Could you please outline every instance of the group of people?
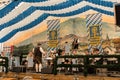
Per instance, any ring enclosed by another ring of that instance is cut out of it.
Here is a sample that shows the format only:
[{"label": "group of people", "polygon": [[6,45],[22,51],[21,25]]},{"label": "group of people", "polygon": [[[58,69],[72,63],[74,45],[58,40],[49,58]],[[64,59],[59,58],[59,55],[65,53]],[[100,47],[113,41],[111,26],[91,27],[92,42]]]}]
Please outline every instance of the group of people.
[{"label": "group of people", "polygon": [[[43,62],[43,56],[47,55],[47,54],[43,49],[41,46],[42,45],[38,43],[36,47],[32,49],[34,50],[30,52],[29,53],[26,58],[27,62],[27,67],[32,68],[34,65],[35,70],[37,73],[41,72],[41,70],[43,66],[43,64],[46,64],[44,63]],[[71,53],[71,49],[73,49],[73,52],[76,53],[78,49],[79,41],[79,39],[77,38],[75,38],[72,43],[72,48],[70,45],[66,40],[64,47],[64,48],[60,50],[60,49],[56,51],[51,51],[50,55],[48,57],[56,58],[55,57],[55,56],[59,55],[57,56],[62,55],[70,55]],[[49,62],[48,65],[50,64]]]},{"label": "group of people", "polygon": [[[33,69],[31,68],[35,67],[35,72],[41,72],[42,66],[42,55],[45,55],[46,53],[41,46],[41,44],[36,44],[38,45],[34,48],[33,49],[33,50],[28,53],[26,59],[20,63],[20,56],[15,56],[10,53],[6,54],[8,53],[2,52],[1,52],[0,56],[3,57],[8,57],[8,60],[9,70],[12,70],[13,66],[18,67],[20,66],[20,64],[25,66],[30,69]],[[4,68],[0,66],[0,70],[2,71],[6,71],[2,69],[4,69]]]},{"label": "group of people", "polygon": [[29,52],[26,58],[26,62],[24,63],[28,69],[33,69],[33,66],[35,68],[35,72],[40,73],[42,68],[42,55],[43,57],[46,53],[41,46],[41,45],[39,42],[35,48],[33,48],[33,50]]},{"label": "group of people", "polygon": [[[9,60],[8,65],[9,63],[9,69],[13,68],[12,67],[12,55],[9,53],[5,53],[3,50],[0,55],[0,57],[8,57],[8,62]],[[2,66],[0,66],[0,72],[4,71],[5,73],[6,69],[6,68]],[[5,59],[1,58],[0,59],[0,63],[3,62],[5,62]]]},{"label": "group of people", "polygon": [[[41,73],[42,66],[43,68],[43,62],[42,64],[43,60],[43,56],[46,55],[47,55],[47,54],[42,47],[40,43],[39,42],[35,48],[33,48],[33,50],[29,52],[27,56],[24,64],[22,65],[26,65],[27,68],[32,69],[34,66],[35,72],[39,73],[40,71]],[[53,56],[49,56],[53,58],[58,55],[58,56],[61,55],[73,55],[77,53],[78,52],[79,44],[79,39],[78,38],[74,38],[74,39],[71,45],[66,41],[64,45],[63,49],[59,49],[56,51],[51,51],[50,55],[52,55],[53,53],[54,57]],[[9,66],[11,70],[12,67],[12,58],[13,60],[12,56],[10,57],[9,58],[9,64],[10,62]],[[20,61],[19,62],[18,58],[16,58],[16,66],[20,66],[21,65],[17,65]],[[4,53],[2,51],[1,55],[2,57],[6,57]],[[85,54],[88,54],[88,50],[86,50]],[[65,64],[68,63],[67,59],[65,63]],[[97,50],[94,52],[98,52],[98,50]]]},{"label": "group of people", "polygon": [[64,47],[63,51],[64,50],[65,51],[65,55],[71,55],[71,51],[72,49],[72,54],[76,54],[78,50],[79,46],[79,39],[78,38],[74,38],[74,39],[71,45],[69,45],[71,44],[66,41]]}]

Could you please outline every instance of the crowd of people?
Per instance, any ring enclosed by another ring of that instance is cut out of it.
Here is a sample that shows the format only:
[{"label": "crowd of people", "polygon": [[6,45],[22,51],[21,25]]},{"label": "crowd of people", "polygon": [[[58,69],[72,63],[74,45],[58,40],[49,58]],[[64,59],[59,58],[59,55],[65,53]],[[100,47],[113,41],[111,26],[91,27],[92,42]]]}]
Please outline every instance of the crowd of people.
[{"label": "crowd of people", "polygon": [[[46,53],[41,46],[41,44],[36,44],[38,45],[34,48],[32,49],[34,50],[29,51],[29,52],[26,57],[25,60],[21,61],[20,60],[20,56],[16,55],[18,56],[14,55],[11,54],[13,53],[6,53],[3,51],[1,52],[0,57],[4,57],[8,57],[8,62],[9,68],[8,66],[9,70],[13,70],[13,67],[20,67],[20,65],[24,65],[27,69],[31,69],[31,71],[34,67],[35,68],[35,72],[41,72],[42,66],[42,57],[45,53],[46,55]],[[0,66],[0,72],[4,71],[5,73],[5,68],[2,66]],[[2,63],[2,58],[0,60]]]},{"label": "crowd of people", "polygon": [[[23,62],[22,60],[22,65],[26,66],[28,70],[29,69],[32,70],[34,69],[36,73],[40,73],[43,67],[45,67],[44,65],[50,66],[53,65],[53,61],[52,60],[57,56],[69,55],[73,55],[77,54],[79,47],[79,39],[77,38],[75,38],[70,46],[70,43],[67,41],[65,41],[64,47],[61,49],[56,50],[52,51],[50,51],[49,56],[47,56],[46,57],[47,53],[48,52],[44,51],[44,50],[41,45],[43,44],[38,43],[36,47],[32,48],[34,49],[30,51],[29,52],[27,55],[25,60]],[[3,57],[8,57],[9,63],[9,70],[12,70],[13,66],[18,67],[21,65],[20,61],[19,57],[20,58],[19,56],[12,56],[11,54],[7,54],[3,52],[2,51],[0,56]],[[76,61],[69,59],[71,60],[65,59],[59,59],[58,64],[60,63],[60,64],[62,63],[67,64],[71,64],[76,62]],[[92,55],[100,54],[99,53],[99,49],[94,49],[91,54]],[[88,55],[89,53],[88,49],[84,50],[84,55]],[[48,59],[47,62],[43,62],[46,60],[44,59]],[[49,57],[51,58],[47,58]],[[3,69],[2,67],[1,69]]]}]

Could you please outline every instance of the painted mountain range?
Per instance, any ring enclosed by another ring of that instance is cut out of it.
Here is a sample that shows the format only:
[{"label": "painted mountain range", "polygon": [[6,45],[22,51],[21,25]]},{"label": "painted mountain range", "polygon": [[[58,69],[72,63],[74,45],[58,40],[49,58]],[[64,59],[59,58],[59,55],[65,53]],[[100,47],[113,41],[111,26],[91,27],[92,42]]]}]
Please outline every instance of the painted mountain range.
[{"label": "painted mountain range", "polygon": [[[63,42],[69,39],[70,39],[71,42],[74,37],[75,36],[81,37],[80,38],[80,40],[84,42],[85,41],[87,41],[87,31],[85,19],[83,18],[75,17],[77,18],[72,18],[65,21],[61,23],[60,24],[60,38]],[[109,38],[115,38],[120,37],[120,32],[116,32],[115,29],[116,26],[114,24],[110,24],[105,22],[102,22],[102,36],[104,40],[108,34]],[[43,42],[48,41],[47,36],[48,38],[47,33],[48,33],[47,30],[43,32],[33,36],[28,39],[27,39],[20,43],[15,46],[19,46],[29,44],[31,43],[36,44],[38,42]]]}]

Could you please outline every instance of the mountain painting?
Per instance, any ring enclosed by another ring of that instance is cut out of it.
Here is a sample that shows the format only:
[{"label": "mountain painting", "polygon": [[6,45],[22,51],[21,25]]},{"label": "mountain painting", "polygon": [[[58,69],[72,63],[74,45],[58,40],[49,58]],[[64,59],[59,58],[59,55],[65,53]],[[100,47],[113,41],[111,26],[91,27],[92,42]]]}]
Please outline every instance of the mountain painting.
[{"label": "mountain painting", "polygon": [[[75,17],[77,18],[71,18],[61,22],[60,25],[60,32],[59,30],[60,34],[59,32],[60,36],[59,34],[60,41],[59,45],[60,45],[62,49],[63,47],[65,42],[68,41],[71,45],[71,43],[76,36],[79,38],[80,42],[79,46],[80,45],[79,49],[80,47],[80,50],[84,50],[88,48],[89,41],[88,40],[87,34],[87,30],[85,18]],[[119,27],[113,24],[105,22],[102,22],[102,38],[103,42],[102,44],[103,48],[106,48],[108,46],[116,47],[118,48],[118,46],[116,46],[115,42],[116,44],[116,40],[118,44],[120,42],[118,41],[120,38],[120,32],[116,30],[116,27],[119,31]],[[37,42],[41,42],[46,45],[43,46],[45,47],[46,49],[48,45],[47,43],[48,39],[48,35],[47,35],[48,33],[47,28],[46,30],[42,32],[27,39],[23,41],[16,45],[17,46],[21,46],[26,45],[32,43],[34,45],[36,45]],[[107,41],[111,43],[107,44],[106,43],[108,42]]]}]

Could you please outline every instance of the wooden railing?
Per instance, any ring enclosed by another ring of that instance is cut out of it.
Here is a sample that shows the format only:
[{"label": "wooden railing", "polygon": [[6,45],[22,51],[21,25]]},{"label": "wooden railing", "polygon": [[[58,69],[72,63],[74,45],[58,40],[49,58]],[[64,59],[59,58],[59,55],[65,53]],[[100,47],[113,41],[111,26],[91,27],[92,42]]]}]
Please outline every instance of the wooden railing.
[{"label": "wooden railing", "polygon": [[0,66],[4,66],[6,68],[5,71],[6,69],[5,73],[9,72],[8,71],[8,58],[6,57],[0,57]]},{"label": "wooden railing", "polygon": [[[117,69],[118,68],[120,68],[120,55],[67,55],[63,56],[57,56],[54,60],[54,67],[53,74],[56,75],[57,73],[57,68],[60,67],[74,67],[78,68],[83,67],[84,70],[83,71],[84,76],[87,76],[88,74],[88,69],[89,67],[96,68],[113,68],[113,67]],[[75,63],[77,64],[59,64],[57,63],[59,58],[65,58],[69,59],[70,58],[75,59],[76,58],[83,59],[83,64]],[[103,63],[106,63],[105,60],[110,61],[108,60],[113,58],[116,58],[117,62],[116,63],[108,64],[109,63],[105,64]],[[98,61],[96,60],[97,61],[93,64],[91,63],[91,59],[94,59],[92,60],[96,59],[96,58],[100,59]]]}]

